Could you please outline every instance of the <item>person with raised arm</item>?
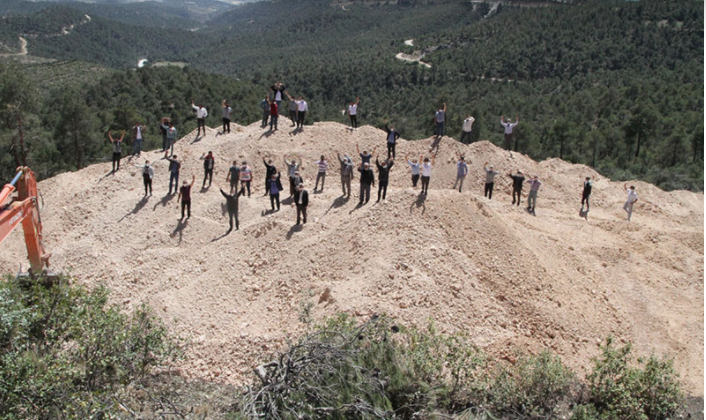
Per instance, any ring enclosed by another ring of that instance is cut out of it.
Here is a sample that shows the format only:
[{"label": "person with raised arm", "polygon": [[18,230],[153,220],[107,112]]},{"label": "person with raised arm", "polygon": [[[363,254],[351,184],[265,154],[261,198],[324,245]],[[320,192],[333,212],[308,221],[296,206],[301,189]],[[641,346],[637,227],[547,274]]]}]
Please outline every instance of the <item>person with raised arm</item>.
[{"label": "person with raised arm", "polygon": [[505,116],[501,116],[501,124],[504,128],[504,138],[505,142],[504,147],[507,150],[511,150],[512,146],[513,132],[514,127],[519,123],[519,118],[517,115],[515,123],[511,123],[510,117],[506,121],[504,117]]},{"label": "person with raised arm", "polygon": [[238,165],[236,160],[234,160],[231,167],[230,167],[226,178],[226,182],[229,182],[230,186],[230,195],[234,194],[238,189],[238,183],[240,179],[240,168]]},{"label": "person with raised arm", "polygon": [[211,151],[209,151],[208,154],[201,154],[203,155],[199,158],[204,161],[204,177],[203,181],[202,188],[205,188],[207,178],[209,182],[209,189],[212,182],[213,174],[215,163],[215,159]]},{"label": "person with raised arm", "polygon": [[277,103],[278,109],[279,109],[282,101],[285,95],[289,96],[283,83],[278,81],[273,84],[270,88],[271,93],[272,91],[272,96],[271,100]]},{"label": "person with raised arm", "polygon": [[231,117],[232,109],[226,99],[223,99],[222,104],[222,115],[223,129],[223,133],[231,133]]},{"label": "person with raised arm", "polygon": [[197,139],[200,135],[202,129],[204,137],[206,133],[205,119],[208,115],[208,112],[204,106],[200,104],[197,107],[194,103],[194,100],[191,101],[192,107],[196,112],[197,118]]},{"label": "person with raised arm", "polygon": [[114,172],[120,169],[120,162],[121,158],[122,144],[124,137],[125,132],[121,130],[121,135],[119,139],[112,138],[112,134],[109,130],[108,135],[109,140],[112,145],[112,171]]},{"label": "person with raised arm", "polygon": [[377,202],[379,202],[381,198],[381,192],[382,194],[382,199],[385,200],[386,198],[386,194],[389,181],[389,173],[391,169],[394,164],[394,160],[391,158],[385,160],[381,165],[378,158],[376,158],[376,164],[378,171],[378,191]]},{"label": "person with raised arm", "polygon": [[177,155],[172,155],[170,159],[167,154],[166,150],[164,158],[169,161],[169,171],[170,175],[169,186],[169,191],[168,195],[172,195],[172,183],[174,183],[174,193],[176,193],[179,188],[179,175],[181,166],[181,162],[177,159]]},{"label": "person with raised arm", "polygon": [[459,192],[462,192],[462,188],[464,180],[468,173],[468,166],[464,156],[463,156],[456,152],[457,162],[457,174],[456,179],[452,188],[452,189],[456,189],[456,185],[459,184]]},{"label": "person with raised arm", "polygon": [[492,195],[494,186],[494,179],[498,172],[494,170],[493,165],[488,166],[488,162],[485,162],[484,167],[484,171],[486,172],[486,176],[484,192],[484,196],[490,200],[492,199]]},{"label": "person with raised arm", "polygon": [[235,221],[235,229],[239,230],[238,210],[239,206],[239,198],[240,194],[228,194],[224,191],[222,187],[219,187],[219,190],[226,200],[226,205],[229,216],[229,228],[226,234],[230,233],[233,229],[233,225]]},{"label": "person with raised arm", "polygon": [[470,115],[467,115],[463,122],[462,128],[462,132],[460,142],[464,144],[469,144],[471,141],[471,134],[472,128],[475,118]]},{"label": "person with raised arm", "polygon": [[361,159],[361,163],[371,163],[371,160],[375,153],[376,147],[374,147],[371,153],[367,153],[369,152],[367,150],[363,150],[362,154],[361,152],[358,145],[356,143],[356,149]]},{"label": "person with raised arm", "polygon": [[624,184],[624,189],[628,194],[627,199],[623,207],[628,215],[626,220],[630,222],[631,218],[634,204],[638,201],[638,195],[635,190],[634,186],[627,187],[627,183]]},{"label": "person with raised arm", "polygon": [[187,211],[187,220],[191,216],[190,212],[191,206],[191,191],[195,181],[195,175],[192,174],[192,180],[190,185],[187,180],[183,180],[183,185],[180,187],[179,192],[177,199],[177,203],[181,202],[181,218],[183,221],[185,213],[185,208]]},{"label": "person with raised arm", "polygon": [[[430,179],[435,159],[436,154],[434,154],[431,159],[428,157],[424,157],[421,169],[421,179],[422,193],[426,195],[428,192],[428,188],[430,183]],[[422,158],[420,155],[420,161]]]},{"label": "person with raised arm", "polygon": [[140,156],[142,148],[144,137],[144,133],[145,127],[138,122],[136,122],[132,129],[134,141],[133,145],[132,156]]},{"label": "person with raised arm", "polygon": [[308,105],[303,96],[300,96],[296,102],[298,107],[297,111],[297,115],[296,128],[303,129],[305,118],[306,113],[309,109],[308,110]]},{"label": "person with raised arm", "polygon": [[135,166],[141,169],[145,191],[145,197],[148,196],[148,188],[149,190],[149,196],[153,195],[152,194],[152,182],[154,175],[154,169],[150,164],[149,160],[146,160],[144,165],[135,164]]},{"label": "person with raised arm", "polygon": [[347,109],[347,113],[349,117],[351,124],[351,128],[355,130],[357,130],[358,125],[357,120],[357,110],[359,103],[359,97],[356,97],[356,98],[355,102],[351,102]]},{"label": "person with raised arm", "polygon": [[337,150],[337,156],[340,164],[341,182],[343,196],[346,196],[346,198],[350,198],[351,192],[351,181],[352,183],[354,165],[352,160],[346,153],[342,159],[340,154]]},{"label": "person with raised arm", "polygon": [[294,181],[295,175],[301,167],[301,160],[297,163],[296,159],[289,160],[285,154],[284,161],[287,168],[287,173],[289,178],[290,184],[290,194],[289,198],[293,196],[296,190],[296,185]]},{"label": "person with raised arm", "polygon": [[386,131],[387,147],[387,159],[394,158],[396,157],[395,153],[397,140],[400,138],[400,134],[396,131],[394,127],[388,127],[388,122],[386,119],[384,129]]},{"label": "person with raised arm", "polygon": [[420,177],[421,165],[421,160],[413,159],[410,161],[408,157],[409,156],[405,156],[405,160],[411,169],[412,183],[413,188],[417,189],[416,188],[418,182]]},{"label": "person with raised arm", "polygon": [[273,164],[272,158],[267,160],[263,157],[263,164],[265,165],[266,169],[266,181],[265,179],[266,186],[265,191],[265,195],[269,194],[270,178],[271,180],[272,175],[277,173],[277,169]]},{"label": "person with raised arm", "polygon": [[512,179],[512,189],[513,187],[512,195],[513,199],[512,204],[517,203],[517,206],[520,206],[521,199],[522,195],[522,191],[525,180],[525,178],[520,170],[518,169],[515,176],[508,172],[508,176]]}]

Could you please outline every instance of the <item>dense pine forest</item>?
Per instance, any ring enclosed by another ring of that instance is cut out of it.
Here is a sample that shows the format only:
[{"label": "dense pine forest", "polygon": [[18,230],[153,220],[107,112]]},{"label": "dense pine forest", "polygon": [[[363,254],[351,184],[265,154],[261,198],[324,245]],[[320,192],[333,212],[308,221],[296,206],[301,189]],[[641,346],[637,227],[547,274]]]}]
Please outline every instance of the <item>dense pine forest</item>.
[{"label": "dense pine forest", "polygon": [[[292,95],[304,95],[310,104],[309,123],[321,120],[346,121],[341,112],[348,100],[361,96],[359,117],[364,124],[380,126],[389,118],[406,138],[417,139],[433,135],[432,112],[445,101],[448,105],[447,134],[459,139],[462,119],[469,113],[476,118],[472,137],[502,144],[501,116],[520,117],[514,149],[537,159],[555,157],[592,166],[611,179],[642,179],[666,189],[703,190],[703,2],[623,1],[594,0],[564,4],[548,2],[486,3],[457,0],[381,2],[335,2],[320,0],[256,2],[209,15],[212,19],[146,4],[142,6],[151,18],[114,19],[116,6],[68,4],[30,5],[26,13],[17,13],[25,2],[9,1],[0,31],[0,40],[7,49],[16,49],[19,35],[28,39],[29,55],[61,60],[50,64],[1,64],[0,99],[4,104],[0,133],[1,179],[7,180],[14,165],[25,160],[43,177],[105,159],[109,153],[105,131],[128,128],[138,120],[148,125],[148,142],[158,145],[157,122],[161,116],[171,116],[182,134],[196,127],[189,100],[201,101],[211,110],[208,123],[215,127],[221,117],[217,106],[224,97],[234,105],[236,123],[249,124],[259,119],[258,104],[273,81],[282,80]],[[187,68],[153,67],[134,69],[139,59],[188,63]],[[395,58],[396,53],[417,53],[428,66]],[[74,71],[83,65],[90,71]]]}]

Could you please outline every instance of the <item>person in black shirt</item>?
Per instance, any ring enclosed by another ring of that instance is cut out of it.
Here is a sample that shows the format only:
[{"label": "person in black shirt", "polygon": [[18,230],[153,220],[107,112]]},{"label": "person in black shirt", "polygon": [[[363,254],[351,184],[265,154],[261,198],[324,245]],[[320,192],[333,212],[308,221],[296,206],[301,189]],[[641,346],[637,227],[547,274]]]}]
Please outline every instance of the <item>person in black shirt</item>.
[{"label": "person in black shirt", "polygon": [[233,194],[237,189],[238,184],[240,177],[240,168],[237,163],[238,162],[233,160],[232,165],[229,169],[226,179],[226,182],[230,182],[230,193]]},{"label": "person in black shirt", "polygon": [[239,194],[228,194],[220,187],[220,192],[225,198],[227,202],[227,208],[229,215],[229,221],[230,229],[225,233],[230,233],[233,229],[233,222],[235,219],[235,224],[236,230],[239,230],[238,213],[238,204]]},{"label": "person in black shirt", "polygon": [[379,202],[381,198],[381,192],[383,201],[386,197],[386,193],[389,179],[389,172],[392,167],[394,163],[393,159],[389,158],[388,160],[384,161],[382,165],[380,164],[379,159],[376,158],[376,164],[378,171],[378,193],[377,202]]},{"label": "person in black shirt", "polygon": [[388,159],[395,158],[395,152],[397,140],[400,138],[400,133],[396,131],[394,127],[390,128],[389,129],[387,121],[385,123],[386,138],[387,142]]},{"label": "person in black shirt", "polygon": [[207,178],[209,182],[209,187],[211,186],[215,162],[215,158],[210,150],[207,155],[202,155],[200,159],[204,161],[204,177],[203,181],[202,188],[205,188]]},{"label": "person in black shirt", "polygon": [[265,196],[269,194],[270,188],[270,181],[273,175],[277,174],[277,170],[276,168],[272,163],[272,159],[269,159],[269,161],[266,161],[264,157],[263,159],[263,163],[266,167],[266,185]]},{"label": "person in black shirt", "polygon": [[592,189],[592,184],[591,177],[586,177],[583,186],[583,188],[581,206],[581,212],[583,212],[584,204],[585,203],[587,213],[590,208],[589,199]]},{"label": "person in black shirt", "polygon": [[371,186],[374,186],[374,174],[371,168],[370,169],[370,164],[366,162],[361,167],[357,168],[360,173],[360,200],[359,205],[369,202],[370,196]]},{"label": "person in black shirt", "polygon": [[308,192],[303,189],[303,184],[300,183],[296,188],[292,205],[296,205],[297,213],[297,221],[296,225],[300,225],[301,218],[303,218],[303,224],[306,224],[307,218],[307,209],[309,202]]},{"label": "person in black shirt", "polygon": [[513,182],[513,190],[512,195],[513,199],[512,204],[514,205],[517,201],[517,206],[520,206],[522,188],[524,183],[525,178],[520,170],[517,170],[517,174],[515,176],[508,172],[508,176],[512,178]]}]

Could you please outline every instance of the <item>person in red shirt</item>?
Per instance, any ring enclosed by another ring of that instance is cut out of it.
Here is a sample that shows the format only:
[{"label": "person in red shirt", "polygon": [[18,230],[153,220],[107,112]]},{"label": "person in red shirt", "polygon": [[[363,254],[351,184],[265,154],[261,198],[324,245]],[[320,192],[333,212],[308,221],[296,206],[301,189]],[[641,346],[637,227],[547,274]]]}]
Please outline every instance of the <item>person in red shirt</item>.
[{"label": "person in red shirt", "polygon": [[278,105],[277,101],[272,100],[272,102],[268,97],[268,101],[270,108],[270,131],[273,131],[273,127],[275,132],[276,130],[277,132],[278,110]]}]

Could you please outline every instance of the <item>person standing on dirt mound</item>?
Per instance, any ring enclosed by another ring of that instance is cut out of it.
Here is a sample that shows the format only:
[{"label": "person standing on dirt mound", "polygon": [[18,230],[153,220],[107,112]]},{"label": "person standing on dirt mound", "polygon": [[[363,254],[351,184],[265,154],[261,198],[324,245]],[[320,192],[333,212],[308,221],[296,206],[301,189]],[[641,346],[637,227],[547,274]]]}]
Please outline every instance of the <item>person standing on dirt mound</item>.
[{"label": "person standing on dirt mound", "polygon": [[351,181],[352,183],[354,165],[352,159],[346,154],[342,159],[339,152],[336,152],[340,165],[341,180],[341,184],[343,196],[348,196],[345,198],[350,198],[351,192]]},{"label": "person standing on dirt mound", "polygon": [[299,129],[303,129],[306,113],[309,109],[308,110],[308,105],[304,98],[305,97],[300,96],[296,102],[298,108],[297,112],[297,116],[296,127]]},{"label": "person standing on dirt mound", "polygon": [[169,154],[173,155],[173,151],[175,142],[177,141],[178,137],[177,129],[173,125],[170,119],[167,125],[163,124],[161,128],[165,131],[166,143],[163,145],[165,153],[169,150]]},{"label": "person standing on dirt mound", "polygon": [[628,215],[626,220],[630,222],[631,218],[634,204],[638,201],[638,196],[635,190],[634,186],[627,187],[626,182],[624,185],[624,189],[628,194],[627,200],[624,205],[623,208]]},{"label": "person standing on dirt mound", "polygon": [[191,200],[191,191],[195,181],[195,175],[192,174],[192,180],[190,185],[187,180],[183,180],[183,185],[180,187],[179,192],[177,199],[177,203],[181,202],[181,218],[183,221],[185,213],[185,208],[187,211],[187,218],[190,218]]},{"label": "person standing on dirt mound", "polygon": [[[363,152],[361,153],[358,145],[356,143],[356,149],[361,159],[361,163],[363,164],[367,163],[369,164],[371,163],[371,159],[375,153],[376,147],[374,147],[371,153],[367,153],[369,152],[367,150],[363,150]],[[389,155],[389,150],[388,153]]]},{"label": "person standing on dirt mound", "polygon": [[262,112],[262,117],[261,128],[265,128],[267,125],[270,114],[269,98],[265,97],[260,103],[260,107]]},{"label": "person standing on dirt mound", "polygon": [[172,155],[171,158],[167,156],[167,152],[165,151],[165,157],[169,162],[169,170],[170,176],[169,187],[169,191],[168,195],[172,195],[172,183],[174,183],[174,192],[176,193],[179,187],[179,175],[181,166],[181,162],[177,159],[177,155]]},{"label": "person standing on dirt mound", "polygon": [[247,196],[250,197],[251,195],[251,191],[252,171],[250,167],[248,166],[246,161],[242,161],[242,165],[240,169],[240,173],[241,189],[239,194],[244,196],[247,187]]},{"label": "person standing on dirt mound", "polygon": [[238,183],[240,179],[240,168],[237,163],[238,162],[233,160],[232,165],[229,169],[226,179],[226,182],[229,182],[230,186],[230,194],[234,194],[237,190]]},{"label": "person standing on dirt mound", "polygon": [[463,122],[462,131],[460,142],[464,144],[469,144],[471,141],[471,133],[473,124],[475,120],[471,115],[467,115]]},{"label": "person standing on dirt mound", "polygon": [[[428,193],[428,189],[433,166],[435,161],[435,153],[430,160],[427,156],[423,158],[423,162],[421,168],[421,178],[422,194],[426,195]],[[422,160],[421,155],[419,160]]]},{"label": "person standing on dirt mound", "polygon": [[388,127],[388,123],[386,119],[384,130],[386,131],[387,147],[387,159],[394,158],[396,157],[395,153],[396,149],[396,142],[400,137],[400,133],[396,131],[394,127]]},{"label": "person standing on dirt mound", "polygon": [[287,168],[287,171],[290,183],[290,193],[289,197],[292,197],[296,191],[296,185],[294,181],[295,175],[301,167],[301,160],[297,163],[296,159],[289,160],[285,154],[284,158],[285,164]]},{"label": "person standing on dirt mound", "polygon": [[468,173],[468,166],[464,156],[457,154],[458,161],[457,164],[457,176],[452,189],[456,189],[456,185],[459,184],[459,192],[462,192],[462,188],[464,180]]},{"label": "person standing on dirt mound", "polygon": [[356,97],[356,101],[351,103],[348,107],[347,110],[351,124],[351,128],[356,131],[358,126],[357,119],[357,109],[359,102],[359,97]]},{"label": "person standing on dirt mound", "polygon": [[122,131],[119,139],[114,139],[110,131],[108,133],[108,138],[112,145],[112,171],[114,172],[120,169],[121,151],[122,144],[124,137],[124,131]]},{"label": "person standing on dirt mound", "polygon": [[286,87],[282,84],[284,83],[277,81],[269,88],[272,93],[272,101],[276,102],[278,109],[279,109],[282,101],[285,95],[288,96],[286,91]]},{"label": "person standing on dirt mound", "polygon": [[290,96],[289,101],[289,107],[288,105],[289,113],[289,117],[291,121],[291,127],[295,127],[296,123],[298,107],[297,103]]},{"label": "person standing on dirt mound", "polygon": [[132,129],[134,141],[132,153],[132,156],[140,156],[142,148],[144,137],[144,133],[145,127],[138,122],[136,122]]},{"label": "person standing on dirt mound", "polygon": [[272,159],[268,159],[267,162],[264,157],[263,160],[263,164],[265,165],[266,169],[266,177],[265,184],[266,182],[265,191],[265,195],[269,195],[269,190],[270,180],[273,174],[277,174],[277,170],[273,163]]},{"label": "person standing on dirt mound", "polygon": [[378,171],[378,193],[377,202],[379,202],[381,198],[381,192],[382,194],[382,199],[385,200],[386,198],[386,193],[389,180],[389,173],[394,163],[392,158],[386,159],[381,165],[378,159],[376,157],[376,164]]},{"label": "person standing on dirt mound", "polygon": [[299,183],[297,187],[292,205],[296,205],[297,215],[297,221],[296,225],[299,225],[303,218],[303,224],[306,224],[307,220],[307,209],[309,202],[309,196],[307,191],[303,189],[303,184]]},{"label": "person standing on dirt mound", "polygon": [[592,184],[591,177],[586,177],[583,186],[581,205],[581,211],[583,214],[584,206],[585,202],[587,213],[590,209],[589,198],[591,194],[592,190]]},{"label": "person standing on dirt mound", "polygon": [[507,150],[511,150],[512,146],[513,132],[514,127],[519,123],[519,117],[516,117],[516,121],[512,124],[510,119],[505,120],[504,116],[501,116],[501,124],[504,128],[504,138],[505,142],[504,147]]},{"label": "person standing on dirt mound", "polygon": [[238,202],[240,194],[228,194],[221,188],[219,188],[221,193],[225,197],[226,201],[227,210],[229,215],[229,228],[226,234],[230,233],[233,229],[234,220],[236,230],[239,230],[238,211]]},{"label": "person standing on dirt mound", "polygon": [[154,175],[154,170],[149,161],[150,160],[146,160],[144,165],[134,165],[141,169],[145,191],[145,197],[148,197],[148,188],[150,197],[152,194],[152,182]]},{"label": "person standing on dirt mound", "polygon": [[410,167],[411,168],[412,186],[416,189],[417,184],[420,177],[421,166],[421,162],[416,159],[409,160],[407,156],[405,156],[405,159]]},{"label": "person standing on dirt mound", "polygon": [[277,102],[275,101],[268,101],[270,112],[270,131],[277,131],[278,127],[277,128],[279,107]]},{"label": "person standing on dirt mound", "polygon": [[324,155],[321,155],[320,159],[316,163],[318,170],[315,185],[314,193],[316,193],[318,188],[319,181],[321,180],[321,192],[323,192],[326,175],[328,168],[328,163],[325,159]]},{"label": "person standing on dirt mound", "polygon": [[212,182],[213,173],[215,164],[215,158],[210,150],[207,155],[203,153],[200,159],[204,161],[204,177],[202,185],[202,188],[205,188],[207,178],[209,182],[208,186],[210,187]]},{"label": "person standing on dirt mound", "polygon": [[488,166],[488,161],[484,165],[484,169],[486,173],[486,178],[484,192],[484,196],[491,200],[494,186],[494,179],[498,172],[493,169],[493,165]]},{"label": "person standing on dirt mound", "polygon": [[436,128],[436,136],[439,138],[443,137],[445,133],[445,115],[447,110],[447,106],[444,101],[443,106],[439,108],[435,113],[435,119],[434,117]]},{"label": "person standing on dirt mound", "polygon": [[230,126],[231,122],[231,117],[232,109],[227,101],[223,98],[222,105],[222,111],[223,133],[231,133],[231,128]]},{"label": "person standing on dirt mound", "polygon": [[512,180],[513,184],[512,185],[513,190],[512,195],[513,199],[512,204],[517,203],[517,206],[520,206],[521,196],[523,186],[525,179],[521,172],[518,168],[516,175],[512,175],[510,172],[508,175]]},{"label": "person standing on dirt mound", "polygon": [[371,190],[371,186],[374,186],[374,174],[368,162],[362,164],[358,169],[360,173],[360,198],[359,205],[365,204],[369,202]]},{"label": "person standing on dirt mound", "polygon": [[197,106],[195,105],[193,100],[191,101],[192,107],[196,112],[197,118],[197,139],[200,135],[202,129],[204,137],[206,133],[205,124],[205,119],[208,115],[206,108],[201,104]]},{"label": "person standing on dirt mound", "polygon": [[533,175],[532,179],[525,181],[530,184],[530,190],[528,198],[528,204],[527,211],[531,213],[532,215],[536,215],[535,212],[537,197],[538,193],[541,183],[538,179],[538,175]]},{"label": "person standing on dirt mound", "polygon": [[268,181],[267,191],[269,192],[271,204],[271,208],[274,213],[275,209],[275,202],[276,204],[276,210],[279,211],[280,209],[280,191],[283,190],[281,182],[281,177],[279,173],[273,173]]}]

